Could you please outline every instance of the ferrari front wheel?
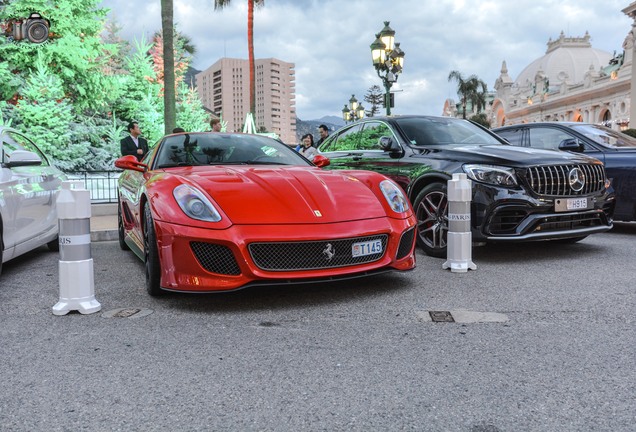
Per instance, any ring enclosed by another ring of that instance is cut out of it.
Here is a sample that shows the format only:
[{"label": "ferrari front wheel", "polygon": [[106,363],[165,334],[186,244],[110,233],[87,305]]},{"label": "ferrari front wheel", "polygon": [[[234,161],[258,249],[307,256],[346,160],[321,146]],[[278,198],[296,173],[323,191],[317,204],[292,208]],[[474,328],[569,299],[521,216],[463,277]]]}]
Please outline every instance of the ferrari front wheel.
[{"label": "ferrari front wheel", "polygon": [[145,283],[147,292],[152,296],[160,296],[163,292],[160,287],[160,275],[161,273],[156,233],[149,203],[144,206],[144,253],[145,275]]}]

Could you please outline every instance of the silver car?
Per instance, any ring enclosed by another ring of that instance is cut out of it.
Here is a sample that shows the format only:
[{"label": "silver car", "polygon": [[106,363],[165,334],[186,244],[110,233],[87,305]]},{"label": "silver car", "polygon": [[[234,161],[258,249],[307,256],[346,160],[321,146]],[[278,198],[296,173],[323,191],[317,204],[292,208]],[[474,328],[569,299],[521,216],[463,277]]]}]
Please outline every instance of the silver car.
[{"label": "silver car", "polygon": [[1,157],[0,186],[0,249],[2,256],[0,263],[0,274],[2,270],[2,264],[25,253],[47,244],[51,250],[58,250],[58,220],[56,208],[57,191],[61,189],[62,182],[66,179],[65,174],[52,165],[49,160],[36,145],[23,134],[11,128],[0,126]]}]

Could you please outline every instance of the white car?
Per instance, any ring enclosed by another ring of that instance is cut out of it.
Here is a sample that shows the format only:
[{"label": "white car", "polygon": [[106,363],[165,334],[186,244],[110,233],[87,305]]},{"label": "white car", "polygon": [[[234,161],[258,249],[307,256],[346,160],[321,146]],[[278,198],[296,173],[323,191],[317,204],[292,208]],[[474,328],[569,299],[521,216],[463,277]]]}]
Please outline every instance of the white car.
[{"label": "white car", "polygon": [[1,157],[0,176],[0,249],[2,256],[0,263],[0,274],[2,270],[2,264],[34,249],[46,245],[52,250],[59,250],[58,235],[58,220],[56,208],[57,193],[66,177],[64,173],[51,164],[49,160],[36,145],[23,134],[14,129],[0,126]]}]

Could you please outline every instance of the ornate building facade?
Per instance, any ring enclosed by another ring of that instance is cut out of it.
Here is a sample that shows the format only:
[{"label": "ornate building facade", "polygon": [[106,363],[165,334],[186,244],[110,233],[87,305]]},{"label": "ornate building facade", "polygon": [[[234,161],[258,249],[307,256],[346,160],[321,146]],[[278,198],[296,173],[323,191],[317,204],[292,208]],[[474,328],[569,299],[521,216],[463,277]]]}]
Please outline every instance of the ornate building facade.
[{"label": "ornate building facade", "polygon": [[[593,48],[590,42],[590,36],[587,32],[583,37],[566,37],[562,32],[558,39],[548,41],[545,55],[533,61],[513,80],[508,73],[506,62],[502,63],[500,74],[488,98],[489,102],[486,113],[492,127],[538,121],[574,121],[604,124],[618,130],[630,127],[630,118],[636,119],[636,101],[631,89],[636,90],[636,71],[633,67],[636,27],[636,1],[621,11],[635,20],[625,39],[620,53],[611,53]],[[462,116],[453,100],[447,100],[444,107],[444,115]]]}]

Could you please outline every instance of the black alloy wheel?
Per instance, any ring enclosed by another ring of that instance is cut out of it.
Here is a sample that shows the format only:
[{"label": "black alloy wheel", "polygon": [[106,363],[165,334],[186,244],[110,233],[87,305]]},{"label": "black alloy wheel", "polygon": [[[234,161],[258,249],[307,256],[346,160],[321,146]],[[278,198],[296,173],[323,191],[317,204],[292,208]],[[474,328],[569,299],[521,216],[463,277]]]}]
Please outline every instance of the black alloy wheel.
[{"label": "black alloy wheel", "polygon": [[448,213],[448,207],[447,188],[445,184],[439,183],[432,183],[424,188],[417,196],[415,200],[414,205],[417,221],[417,244],[424,250],[427,255],[444,259],[447,255]]},{"label": "black alloy wheel", "polygon": [[125,251],[130,250],[129,246],[126,244],[125,239],[125,233],[124,229],[122,213],[121,204],[122,203],[118,202],[118,237],[120,249]]},{"label": "black alloy wheel", "polygon": [[147,292],[152,296],[158,296],[164,293],[160,287],[160,275],[161,273],[156,233],[149,203],[146,203],[144,207],[144,253],[145,275],[145,283]]}]

